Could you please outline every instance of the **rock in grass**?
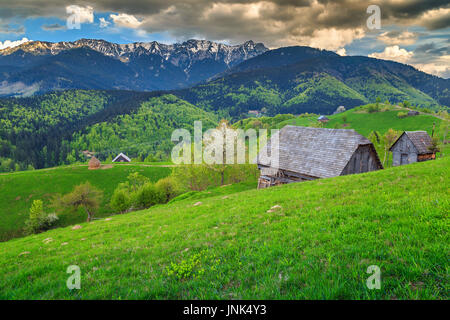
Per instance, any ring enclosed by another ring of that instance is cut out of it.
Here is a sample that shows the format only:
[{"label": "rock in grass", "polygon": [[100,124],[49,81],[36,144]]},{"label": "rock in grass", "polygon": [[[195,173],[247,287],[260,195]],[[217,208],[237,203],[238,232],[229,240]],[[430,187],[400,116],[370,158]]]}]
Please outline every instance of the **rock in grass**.
[{"label": "rock in grass", "polygon": [[73,230],[81,229],[83,227],[80,225],[75,225],[76,226],[72,227],[72,231]]},{"label": "rock in grass", "polygon": [[282,208],[280,205],[276,205],[272,207],[267,211],[267,213],[271,213],[276,211]]},{"label": "rock in grass", "polygon": [[65,242],[61,243],[61,246],[64,246],[68,244],[68,242]]},{"label": "rock in grass", "polygon": [[194,206],[198,206],[202,204],[202,202],[198,202],[193,205]]},{"label": "rock in grass", "polygon": [[51,238],[47,238],[42,241],[44,242],[42,243],[47,244],[53,241],[53,239]]},{"label": "rock in grass", "polygon": [[20,252],[19,256],[31,254],[30,253],[29,251],[25,251],[21,253]]}]

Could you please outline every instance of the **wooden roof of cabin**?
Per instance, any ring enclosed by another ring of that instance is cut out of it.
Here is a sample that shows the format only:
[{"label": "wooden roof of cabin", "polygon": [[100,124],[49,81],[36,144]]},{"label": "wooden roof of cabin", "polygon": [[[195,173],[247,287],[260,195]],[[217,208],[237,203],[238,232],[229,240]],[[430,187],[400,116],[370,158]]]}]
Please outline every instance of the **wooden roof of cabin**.
[{"label": "wooden roof of cabin", "polygon": [[111,161],[114,162],[121,158],[125,159],[125,160],[130,162],[132,160],[129,157],[122,153],[119,154]]},{"label": "wooden roof of cabin", "polygon": [[406,135],[414,145],[418,152],[418,154],[428,154],[432,153],[429,149],[429,148],[432,144],[432,139],[428,134],[426,131],[405,131],[396,141],[391,147],[390,150],[392,150],[399,140],[401,140],[404,135]]},{"label": "wooden roof of cabin", "polygon": [[[372,143],[366,138],[353,130],[345,129],[338,129],[316,128],[293,126],[288,125],[283,128],[271,138],[265,148],[269,148],[269,152],[277,134],[279,137],[279,161],[278,168],[314,177],[320,178],[333,177],[341,174],[353,154],[360,145],[371,145]],[[265,157],[262,151],[258,156],[257,162],[259,165],[271,167],[273,166],[269,158]]]}]

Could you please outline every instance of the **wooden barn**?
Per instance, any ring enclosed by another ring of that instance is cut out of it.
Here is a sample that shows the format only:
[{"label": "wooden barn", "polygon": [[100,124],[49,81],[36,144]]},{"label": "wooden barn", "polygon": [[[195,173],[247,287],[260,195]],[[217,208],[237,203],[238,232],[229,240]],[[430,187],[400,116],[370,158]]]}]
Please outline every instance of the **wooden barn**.
[{"label": "wooden barn", "polygon": [[122,153],[121,153],[115,157],[112,161],[113,162],[131,162],[131,159],[124,154]]},{"label": "wooden barn", "polygon": [[[338,176],[384,169],[373,145],[368,139],[353,130],[300,127],[287,125],[278,132],[279,154],[278,167],[273,167],[271,158],[266,156],[267,152],[261,152],[258,156],[257,162],[260,173],[258,188],[264,188],[276,185]],[[271,151],[271,144],[276,140],[276,136],[272,136],[265,148]]]},{"label": "wooden barn", "polygon": [[426,131],[405,131],[396,141],[389,150],[393,153],[393,166],[397,166],[402,165],[423,161],[435,159],[435,153],[434,153],[428,149],[432,146],[432,140]]}]

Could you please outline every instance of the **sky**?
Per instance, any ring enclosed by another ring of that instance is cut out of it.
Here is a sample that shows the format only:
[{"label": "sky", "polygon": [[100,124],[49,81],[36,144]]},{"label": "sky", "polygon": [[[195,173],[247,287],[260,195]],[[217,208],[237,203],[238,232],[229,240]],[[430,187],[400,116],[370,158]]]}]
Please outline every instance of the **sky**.
[{"label": "sky", "polygon": [[250,40],[263,43],[270,48],[298,45],[305,45],[334,51],[342,55],[360,55],[396,61],[412,65],[418,69],[445,78],[450,78],[450,1],[434,0],[377,0],[372,1],[350,0],[269,0],[263,1],[241,0],[92,0],[0,0],[0,50],[28,41],[73,41],[83,38],[102,39],[117,43],[157,41],[165,43],[181,42],[190,39],[205,39],[230,44],[238,44]]}]

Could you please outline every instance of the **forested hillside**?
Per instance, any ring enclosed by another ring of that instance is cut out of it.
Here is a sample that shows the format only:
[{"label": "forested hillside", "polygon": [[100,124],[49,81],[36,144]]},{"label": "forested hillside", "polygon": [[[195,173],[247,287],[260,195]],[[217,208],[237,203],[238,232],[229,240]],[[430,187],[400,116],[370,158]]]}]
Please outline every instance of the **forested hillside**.
[{"label": "forested hillside", "polygon": [[0,171],[6,172],[25,169],[30,167],[39,168],[54,166],[67,163],[75,159],[67,158],[73,151],[69,143],[74,132],[78,132],[87,126],[113,118],[118,115],[130,113],[137,109],[141,103],[153,97],[162,95],[158,92],[144,93],[125,91],[95,91],[73,90],[26,98],[0,99]]},{"label": "forested hillside", "polygon": [[450,80],[436,77],[417,70],[410,66],[394,62],[364,57],[342,57],[330,52],[306,47],[289,47],[269,51],[252,59],[245,61],[214,80],[177,93],[178,96],[204,109],[227,111],[235,119],[241,118],[250,110],[264,110],[270,115],[285,113],[298,114],[308,112],[331,114],[340,104],[349,108],[375,101],[378,97],[382,101],[388,100],[392,103],[400,103],[406,100],[415,105],[437,109],[450,106]]},{"label": "forested hillside", "polygon": [[204,128],[214,127],[218,121],[217,116],[202,110],[172,95],[164,95],[164,96],[152,98],[142,103],[138,109],[131,113],[118,116],[110,120],[94,124],[74,134],[73,141],[69,143],[71,152],[69,161],[83,160],[80,150],[89,150],[95,152],[97,157],[101,159],[112,158],[121,151],[132,157],[142,161],[148,157],[153,161],[160,161],[168,158],[174,145],[170,140],[172,132],[176,129],[184,129],[193,130],[194,121],[201,121]]}]

